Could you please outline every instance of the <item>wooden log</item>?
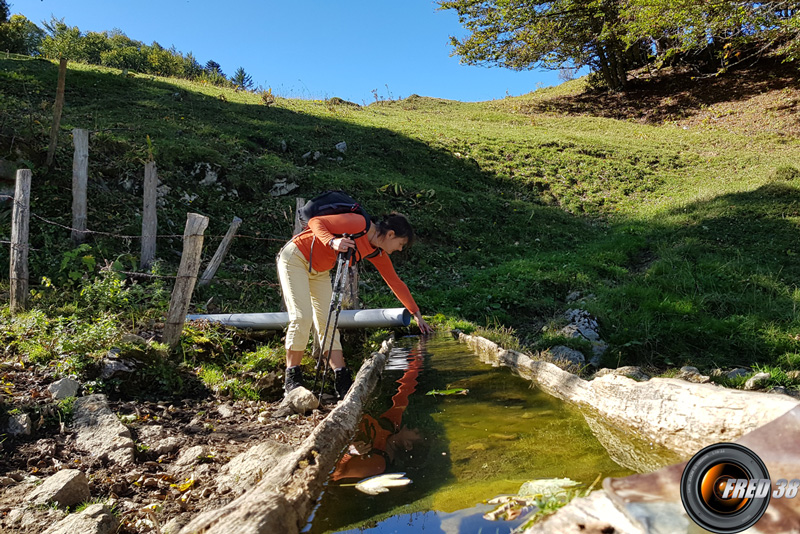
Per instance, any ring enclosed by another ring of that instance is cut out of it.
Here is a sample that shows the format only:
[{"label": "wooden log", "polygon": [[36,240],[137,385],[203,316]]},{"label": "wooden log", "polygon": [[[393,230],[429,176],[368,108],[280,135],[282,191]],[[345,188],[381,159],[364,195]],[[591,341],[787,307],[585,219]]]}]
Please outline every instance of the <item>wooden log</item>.
[{"label": "wooden log", "polygon": [[49,146],[46,161],[48,167],[52,166],[57,143],[58,135],[63,108],[65,95],[65,83],[67,62],[67,58],[61,58],[59,65],[57,88],[57,93],[53,113],[53,123],[51,129]]},{"label": "wooden log", "polygon": [[29,243],[28,245],[30,211],[29,206],[32,171],[28,169],[19,169],[16,174],[16,180],[12,218],[10,265],[10,309],[12,313],[23,310],[27,307],[29,277],[28,264],[28,259]]},{"label": "wooden log", "polygon": [[281,459],[280,463],[268,471],[257,485],[222,508],[202,512],[181,530],[180,534],[225,534],[232,533],[271,534],[276,533],[297,534],[304,528],[328,477],[342,451],[352,439],[363,412],[363,408],[376,384],[385,364],[389,346],[385,344],[381,352],[376,352],[361,367],[348,394],[294,452]]},{"label": "wooden log", "polygon": [[198,282],[198,286],[203,286],[208,284],[215,275],[224,257],[227,253],[230,247],[232,241],[242,221],[239,217],[234,217],[223,239],[209,264]]},{"label": "wooden log", "polygon": [[84,242],[86,237],[87,221],[87,194],[89,149],[88,144],[89,134],[88,130],[76,128],[73,131],[74,152],[72,186],[73,199],[72,210],[73,214],[71,239],[76,245]]},{"label": "wooden log", "polygon": [[154,161],[148,161],[145,165],[143,190],[142,235],[140,266],[143,269],[147,269],[151,266],[156,254],[157,230],[157,192],[158,178],[156,164]]},{"label": "wooden log", "polygon": [[208,217],[193,213],[188,213],[184,236],[184,246],[176,280],[171,297],[170,304],[162,341],[173,349],[178,344],[197,278],[201,261],[201,256],[204,232],[207,227],[209,221]]}]

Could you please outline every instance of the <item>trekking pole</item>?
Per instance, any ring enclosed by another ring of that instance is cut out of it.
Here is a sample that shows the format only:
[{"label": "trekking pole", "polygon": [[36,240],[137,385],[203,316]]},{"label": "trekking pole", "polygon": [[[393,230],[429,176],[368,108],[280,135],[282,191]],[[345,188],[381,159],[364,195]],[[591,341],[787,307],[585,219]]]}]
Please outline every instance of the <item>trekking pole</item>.
[{"label": "trekking pole", "polygon": [[[330,359],[330,353],[332,349],[335,338],[335,331],[337,326],[342,304],[343,296],[342,291],[349,267],[350,260],[353,254],[353,249],[349,249],[348,251],[339,253],[336,274],[334,278],[332,296],[321,345],[321,353],[316,365],[314,383],[312,387],[312,392],[316,389],[320,368],[324,365],[320,395],[321,396]],[[334,322],[333,335],[328,335],[332,317],[335,317]],[[330,346],[326,352],[326,347],[329,341]]]}]

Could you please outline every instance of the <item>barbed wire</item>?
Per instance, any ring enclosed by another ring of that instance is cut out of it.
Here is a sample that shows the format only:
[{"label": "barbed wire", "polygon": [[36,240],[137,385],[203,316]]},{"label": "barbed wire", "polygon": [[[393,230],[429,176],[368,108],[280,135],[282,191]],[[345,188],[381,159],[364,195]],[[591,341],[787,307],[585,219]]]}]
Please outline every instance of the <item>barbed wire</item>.
[{"label": "barbed wire", "polygon": [[[142,239],[143,235],[129,235],[85,229],[78,229],[51,220],[37,214],[29,210],[30,215],[50,225],[56,226],[69,231],[84,234],[100,235],[115,238],[129,240],[138,239]],[[268,237],[259,237],[243,234],[233,234],[235,238],[249,239],[257,241],[270,241],[285,242],[290,238]],[[169,238],[184,238],[183,234],[157,234],[155,237],[160,239]],[[212,239],[223,239],[225,235],[204,234],[202,237]],[[0,195],[0,199],[12,199],[13,203],[17,203],[13,196],[7,195]],[[4,241],[1,243],[11,244],[10,242]]]}]

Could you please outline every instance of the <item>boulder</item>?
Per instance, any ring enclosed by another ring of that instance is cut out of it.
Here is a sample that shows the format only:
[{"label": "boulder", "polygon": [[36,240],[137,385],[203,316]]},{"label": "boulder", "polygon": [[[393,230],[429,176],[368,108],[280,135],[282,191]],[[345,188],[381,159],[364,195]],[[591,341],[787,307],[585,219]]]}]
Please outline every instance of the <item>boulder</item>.
[{"label": "boulder", "polygon": [[62,400],[67,398],[76,396],[80,385],[80,383],[68,377],[66,377],[52,383],[48,386],[48,390],[51,394],[52,398],[56,400]]},{"label": "boulder", "polygon": [[276,411],[275,417],[282,417],[293,414],[304,414],[318,407],[319,401],[314,394],[303,386],[296,388],[286,395]]},{"label": "boulder", "polygon": [[562,345],[558,345],[550,348],[546,351],[550,356],[554,362],[562,361],[581,366],[585,365],[585,357],[581,352]]},{"label": "boulder", "polygon": [[15,414],[11,414],[8,419],[7,428],[8,433],[13,436],[26,435],[30,435],[32,431],[32,422],[28,414],[24,413],[19,413]]},{"label": "boulder", "polygon": [[98,458],[106,458],[119,464],[125,465],[133,462],[135,447],[129,430],[121,423],[108,407],[105,395],[97,394],[79,398],[75,402],[73,419],[76,432],[76,445],[81,449]]},{"label": "boulder", "polygon": [[35,488],[29,493],[27,500],[35,505],[47,505],[52,502],[57,504],[60,509],[76,505],[90,498],[90,492],[87,478],[82,471],[73,469],[64,469],[49,477],[39,486]]},{"label": "boulder", "polygon": [[768,373],[761,372],[763,373],[758,373],[749,378],[744,385],[744,389],[748,391],[763,389],[772,376]]},{"label": "boulder", "polygon": [[71,514],[46,530],[43,534],[114,534],[117,530],[119,524],[117,519],[105,505],[101,504],[94,504],[89,506],[79,513],[75,514]]}]

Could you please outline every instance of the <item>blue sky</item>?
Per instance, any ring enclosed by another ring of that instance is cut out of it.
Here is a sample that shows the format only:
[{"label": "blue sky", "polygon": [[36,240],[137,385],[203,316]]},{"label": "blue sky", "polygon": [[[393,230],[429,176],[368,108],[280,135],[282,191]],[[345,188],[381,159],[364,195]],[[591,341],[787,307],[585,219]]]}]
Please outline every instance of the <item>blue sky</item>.
[{"label": "blue sky", "polygon": [[12,14],[20,13],[41,27],[53,15],[84,32],[120,29],[131,38],[150,44],[155,41],[167,48],[173,45],[183,53],[192,52],[201,63],[212,60],[220,64],[224,73],[230,76],[241,66],[251,75],[255,84],[273,88],[277,95],[292,98],[322,99],[337,96],[360,104],[374,101],[373,90],[382,98],[404,98],[412,94],[466,101],[482,101],[524,94],[540,87],[560,84],[556,71],[534,71],[516,72],[504,69],[460,65],[458,57],[451,57],[450,35],[466,35],[454,12],[438,10],[436,4],[428,0],[351,0],[338,2],[304,0],[264,1],[246,0],[212,1],[208,0],[9,0]]}]

